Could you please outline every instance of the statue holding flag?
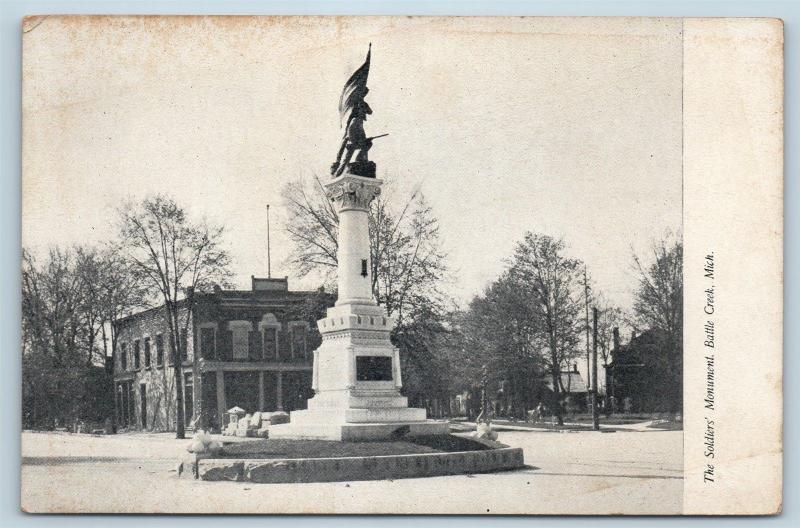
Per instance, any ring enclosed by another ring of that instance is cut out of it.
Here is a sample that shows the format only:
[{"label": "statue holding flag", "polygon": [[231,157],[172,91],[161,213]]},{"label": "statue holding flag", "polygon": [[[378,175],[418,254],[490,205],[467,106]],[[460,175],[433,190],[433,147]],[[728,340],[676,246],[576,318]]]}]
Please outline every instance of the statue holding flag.
[{"label": "statue holding flag", "polygon": [[367,82],[370,64],[371,48],[371,43],[364,64],[353,73],[345,85],[339,103],[339,109],[341,122],[344,126],[345,132],[336,160],[331,167],[331,173],[334,178],[341,176],[346,170],[353,175],[374,178],[375,174],[375,163],[368,160],[368,153],[374,139],[388,135],[384,134],[379,136],[367,137],[364,131],[363,123],[372,112],[371,108],[364,99],[368,93]]}]

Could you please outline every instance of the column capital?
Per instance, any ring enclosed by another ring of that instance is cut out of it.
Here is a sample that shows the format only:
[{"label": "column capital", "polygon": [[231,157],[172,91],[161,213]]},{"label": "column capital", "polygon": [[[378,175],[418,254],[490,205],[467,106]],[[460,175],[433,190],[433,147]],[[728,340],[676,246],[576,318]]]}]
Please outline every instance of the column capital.
[{"label": "column capital", "polygon": [[372,200],[380,194],[383,181],[379,179],[363,177],[346,173],[341,176],[325,184],[326,192],[327,197],[335,203],[339,212],[347,210],[358,210],[367,211]]}]

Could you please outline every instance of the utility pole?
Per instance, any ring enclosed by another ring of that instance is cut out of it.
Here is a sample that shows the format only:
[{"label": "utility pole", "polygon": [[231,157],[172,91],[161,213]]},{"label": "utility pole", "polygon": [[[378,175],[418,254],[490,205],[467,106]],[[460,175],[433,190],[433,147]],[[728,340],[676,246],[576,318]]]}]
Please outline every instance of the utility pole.
[{"label": "utility pole", "polygon": [[600,429],[599,424],[599,417],[597,401],[598,390],[597,377],[597,354],[598,320],[598,311],[595,306],[593,309],[593,341],[592,364],[592,386],[591,399],[592,411],[593,429],[597,431]]},{"label": "utility pole", "polygon": [[590,367],[590,350],[589,321],[589,290],[586,266],[584,264],[584,276],[585,298],[585,332],[586,342],[587,382],[587,387],[591,386],[591,382],[594,376],[590,374],[591,365]]},{"label": "utility pole", "polygon": [[269,209],[270,207],[268,203],[266,207],[267,211],[267,236],[268,270],[268,278],[271,278],[271,264],[270,241],[270,220]]}]

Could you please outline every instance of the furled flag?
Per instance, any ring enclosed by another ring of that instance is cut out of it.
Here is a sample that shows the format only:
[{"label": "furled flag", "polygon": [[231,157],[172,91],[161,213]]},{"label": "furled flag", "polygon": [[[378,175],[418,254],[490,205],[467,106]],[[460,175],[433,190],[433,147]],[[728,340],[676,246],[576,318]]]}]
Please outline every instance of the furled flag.
[{"label": "furled flag", "polygon": [[340,99],[339,108],[341,121],[341,125],[345,125],[348,121],[353,109],[358,105],[362,104],[367,92],[367,81],[370,65],[371,43],[370,43],[367,55],[364,64],[355,71],[348,80],[345,85]]}]

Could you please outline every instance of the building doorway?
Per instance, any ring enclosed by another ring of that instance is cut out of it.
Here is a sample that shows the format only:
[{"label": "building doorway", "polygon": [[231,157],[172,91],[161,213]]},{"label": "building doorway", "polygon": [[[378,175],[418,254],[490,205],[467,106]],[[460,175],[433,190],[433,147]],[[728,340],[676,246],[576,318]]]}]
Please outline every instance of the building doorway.
[{"label": "building doorway", "polygon": [[303,409],[307,409],[307,400],[315,395],[311,387],[312,383],[312,373],[309,371],[294,371],[292,372],[284,372],[282,381],[283,395],[283,407],[286,412]]},{"label": "building doorway", "polygon": [[146,384],[140,384],[141,416],[141,423],[142,429],[147,429],[147,397]]},{"label": "building doorway", "polygon": [[226,406],[229,408],[236,406],[240,407],[250,414],[258,410],[259,379],[259,375],[258,371],[229,371],[224,373],[225,394]]},{"label": "building doorway", "polygon": [[193,379],[191,373],[185,373],[184,392],[184,408],[185,424],[190,425],[194,419],[193,414]]},{"label": "building doorway", "polygon": [[220,432],[221,421],[222,417],[218,416],[216,372],[212,372],[208,373],[202,373],[200,383],[199,405],[202,418],[202,422],[201,427],[208,429],[209,427]]},{"label": "building doorway", "polygon": [[128,423],[127,408],[127,396],[125,391],[124,384],[120,383],[121,384],[117,384],[117,388],[116,392],[117,396],[117,427],[127,427]]}]

